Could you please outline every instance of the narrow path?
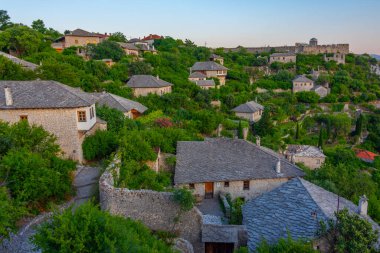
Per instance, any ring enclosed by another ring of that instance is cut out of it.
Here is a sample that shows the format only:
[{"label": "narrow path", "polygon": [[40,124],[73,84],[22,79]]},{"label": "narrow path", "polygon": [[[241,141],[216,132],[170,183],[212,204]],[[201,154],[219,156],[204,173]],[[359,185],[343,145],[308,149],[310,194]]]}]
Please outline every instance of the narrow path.
[{"label": "narrow path", "polygon": [[[76,190],[76,196],[70,201],[60,206],[59,210],[63,210],[74,204],[74,206],[78,206],[98,195],[98,182],[101,172],[99,168],[95,167],[90,167],[78,165],[76,173],[73,184]],[[17,234],[13,234],[9,240],[5,240],[0,246],[0,253],[39,253],[42,251],[35,251],[34,246],[29,239],[35,234],[35,230],[36,226],[49,219],[49,217],[54,213],[50,212],[41,214],[33,219],[26,225],[19,230]]]}]

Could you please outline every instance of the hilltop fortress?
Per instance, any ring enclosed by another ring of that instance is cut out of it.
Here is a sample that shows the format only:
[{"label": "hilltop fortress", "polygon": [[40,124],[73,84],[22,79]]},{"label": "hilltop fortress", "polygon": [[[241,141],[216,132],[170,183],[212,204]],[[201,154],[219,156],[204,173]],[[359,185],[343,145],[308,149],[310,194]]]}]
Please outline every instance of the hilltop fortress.
[{"label": "hilltop fortress", "polygon": [[[283,46],[251,47],[243,47],[250,53],[273,52],[273,50],[276,52],[302,53],[305,54],[333,53],[348,54],[349,52],[349,44],[336,44],[322,45],[318,45],[318,41],[316,38],[312,38],[308,43],[297,43],[293,46]],[[239,51],[241,47],[240,46],[235,48],[226,48],[224,49],[227,53],[228,51],[234,52]]]}]

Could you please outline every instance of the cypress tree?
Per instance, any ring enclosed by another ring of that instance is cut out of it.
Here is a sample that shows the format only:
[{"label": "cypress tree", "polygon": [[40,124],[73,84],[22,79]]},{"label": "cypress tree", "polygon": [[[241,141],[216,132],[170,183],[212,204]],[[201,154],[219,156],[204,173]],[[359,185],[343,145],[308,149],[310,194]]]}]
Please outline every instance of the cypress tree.
[{"label": "cypress tree", "polygon": [[239,121],[238,130],[238,137],[239,139],[243,139],[243,128],[241,122],[242,121]]},{"label": "cypress tree", "polygon": [[318,146],[320,148],[324,147],[323,146],[323,129],[321,125],[320,130],[319,137]]},{"label": "cypress tree", "polygon": [[299,138],[299,122],[297,122],[296,129],[296,136],[295,137],[297,141]]},{"label": "cypress tree", "polygon": [[363,124],[363,116],[364,115],[360,114],[356,122],[355,133],[355,135],[360,136],[361,136]]}]

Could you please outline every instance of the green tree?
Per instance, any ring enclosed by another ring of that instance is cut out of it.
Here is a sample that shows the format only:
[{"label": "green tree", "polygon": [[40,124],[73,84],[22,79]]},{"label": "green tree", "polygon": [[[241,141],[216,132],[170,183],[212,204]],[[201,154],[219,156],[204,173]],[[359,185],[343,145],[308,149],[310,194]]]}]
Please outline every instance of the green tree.
[{"label": "green tree", "polygon": [[269,244],[266,240],[262,240],[256,250],[257,253],[281,253],[285,252],[300,253],[318,253],[319,251],[313,249],[313,246],[311,242],[308,242],[304,240],[293,240],[289,233],[287,237],[288,238],[280,238],[277,243],[273,244]]},{"label": "green tree", "polygon": [[321,125],[319,133],[318,146],[320,148],[324,147],[323,146],[323,129]]},{"label": "green tree", "polygon": [[189,211],[194,207],[195,203],[195,198],[192,193],[192,192],[184,188],[179,188],[174,190],[173,195],[174,201],[179,204],[182,211]]},{"label": "green tree", "polygon": [[94,59],[98,60],[107,59],[111,59],[114,61],[119,61],[125,54],[124,50],[115,42],[113,41],[106,40],[96,45],[90,43],[87,47],[88,54]]},{"label": "green tree", "polygon": [[47,29],[43,21],[44,20],[38,19],[34,21],[33,20],[31,27],[35,30],[43,34],[46,33]]},{"label": "green tree", "polygon": [[5,30],[10,24],[10,17],[7,12],[6,10],[0,10],[0,30]]},{"label": "green tree", "polygon": [[101,159],[105,158],[117,149],[118,145],[118,139],[115,133],[108,131],[96,131],[94,135],[88,136],[85,139],[82,145],[84,158],[87,160]]},{"label": "green tree", "polygon": [[129,76],[136,75],[147,75],[152,74],[153,69],[150,63],[148,63],[144,61],[139,61],[135,62],[132,62],[128,64],[128,72]]},{"label": "green tree", "polygon": [[243,139],[244,138],[243,135],[243,128],[241,122],[241,120],[239,120],[238,131],[238,137],[239,139]]},{"label": "green tree", "polygon": [[297,100],[300,102],[307,103],[316,103],[318,102],[320,97],[319,96],[317,93],[310,91],[301,91],[296,93]]},{"label": "green tree", "polygon": [[120,42],[127,42],[127,38],[126,37],[123,33],[119,32],[117,32],[113,33],[111,36],[110,35],[108,39],[109,41]]},{"label": "green tree", "polygon": [[255,134],[257,134],[261,136],[269,135],[273,134],[274,130],[273,123],[271,119],[270,110],[271,109],[267,107],[264,111],[261,118],[258,122],[253,125]]},{"label": "green tree", "polygon": [[360,114],[356,122],[355,131],[355,135],[360,136],[361,136],[363,127],[363,116],[364,115]]},{"label": "green tree", "polygon": [[296,134],[295,139],[298,140],[299,138],[299,133],[300,131],[299,126],[299,122],[297,122],[296,127]]},{"label": "green tree", "polygon": [[336,219],[329,220],[328,224],[321,224],[320,234],[326,237],[329,243],[330,249],[334,252],[350,253],[365,252],[372,252],[371,249],[374,249],[374,246],[377,241],[378,237],[378,232],[373,230],[371,224],[366,220],[362,218],[356,214],[350,214],[347,209],[344,209],[336,213],[335,212]]},{"label": "green tree", "polygon": [[59,252],[63,253],[80,252],[84,253],[99,252],[107,252],[114,253],[118,252],[143,253],[148,252],[167,253],[172,252],[171,248],[163,242],[157,239],[145,226],[138,222],[118,216],[112,216],[107,212],[103,212],[97,207],[90,203],[85,203],[74,210],[70,208],[62,213],[57,213],[52,217],[51,222],[44,223],[37,229],[37,233],[33,237],[33,243],[44,252]]}]

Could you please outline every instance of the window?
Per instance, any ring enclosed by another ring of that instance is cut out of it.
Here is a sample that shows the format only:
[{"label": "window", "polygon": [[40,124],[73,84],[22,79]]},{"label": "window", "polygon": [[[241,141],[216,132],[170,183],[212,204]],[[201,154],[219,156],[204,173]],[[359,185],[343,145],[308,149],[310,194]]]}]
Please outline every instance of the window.
[{"label": "window", "polygon": [[248,181],[243,181],[243,190],[249,190],[250,186],[250,182]]},{"label": "window", "polygon": [[320,159],[317,159],[316,163],[319,164],[320,164]]},{"label": "window", "polygon": [[24,120],[28,121],[28,116],[26,115],[20,115],[20,120]]},{"label": "window", "polygon": [[91,120],[94,116],[94,109],[92,106],[90,109],[90,118]]},{"label": "window", "polygon": [[224,182],[224,187],[229,187],[229,181],[225,181],[227,182]]},{"label": "window", "polygon": [[78,40],[75,40],[75,44],[78,44],[79,43]]},{"label": "window", "polygon": [[86,122],[86,111],[78,111],[78,121],[81,122]]},{"label": "window", "polygon": [[189,189],[193,190],[194,188],[195,190],[195,186],[194,183],[190,183],[189,185]]}]

